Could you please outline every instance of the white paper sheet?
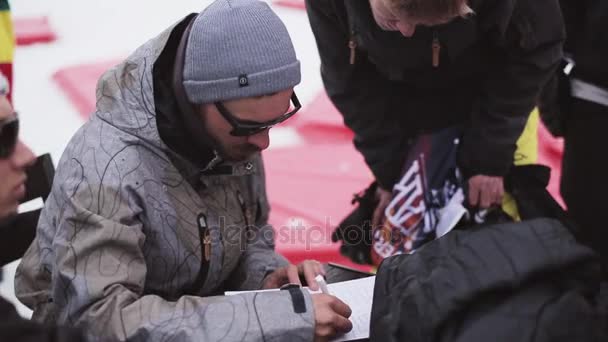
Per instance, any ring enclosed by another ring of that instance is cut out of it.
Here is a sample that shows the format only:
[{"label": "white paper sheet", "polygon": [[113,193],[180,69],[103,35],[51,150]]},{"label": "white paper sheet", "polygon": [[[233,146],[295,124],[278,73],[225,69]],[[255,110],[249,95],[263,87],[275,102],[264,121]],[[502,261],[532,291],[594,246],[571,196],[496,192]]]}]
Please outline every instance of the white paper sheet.
[{"label": "white paper sheet", "polygon": [[358,339],[369,338],[370,330],[369,332],[374,286],[376,276],[364,278],[354,280],[336,283],[328,284],[329,292],[343,301],[351,308],[352,312],[350,319],[353,324],[353,329],[348,333],[332,340],[334,342],[355,340]]},{"label": "white paper sheet", "polygon": [[450,200],[445,207],[440,210],[440,214],[439,221],[436,227],[436,232],[437,238],[441,237],[450,232],[467,213],[467,209],[462,205],[465,199],[464,192],[460,188],[453,196]]},{"label": "white paper sheet", "polygon": [[[369,338],[369,332],[372,304],[375,279],[375,275],[370,277],[347,281],[329,284],[327,286],[330,294],[335,296],[347,304],[351,308],[352,312],[350,319],[353,324],[353,329],[348,333],[332,340],[332,342],[348,341],[358,339]],[[256,292],[278,291],[277,288],[272,290],[250,291],[230,291],[225,293],[225,295],[235,295],[243,293]],[[319,293],[319,291],[312,291],[308,290],[312,293]]]}]

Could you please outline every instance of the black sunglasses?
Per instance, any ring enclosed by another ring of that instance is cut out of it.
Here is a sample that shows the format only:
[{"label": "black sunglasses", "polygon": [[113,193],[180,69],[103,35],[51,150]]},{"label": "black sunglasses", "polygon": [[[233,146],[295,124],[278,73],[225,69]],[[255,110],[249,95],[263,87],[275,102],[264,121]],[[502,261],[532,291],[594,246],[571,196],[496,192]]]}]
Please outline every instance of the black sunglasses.
[{"label": "black sunglasses", "polygon": [[290,111],[273,120],[265,122],[257,122],[239,119],[232,114],[221,102],[215,102],[215,106],[223,117],[232,125],[233,129],[230,134],[234,136],[251,136],[266,130],[288,119],[296,113],[300,108],[302,107],[294,91],[291,97],[291,101],[293,104],[293,109]]},{"label": "black sunglasses", "polygon": [[19,126],[19,120],[16,112],[12,117],[6,119],[0,120],[0,159],[5,159],[10,157],[14,151],[17,143],[18,138]]}]

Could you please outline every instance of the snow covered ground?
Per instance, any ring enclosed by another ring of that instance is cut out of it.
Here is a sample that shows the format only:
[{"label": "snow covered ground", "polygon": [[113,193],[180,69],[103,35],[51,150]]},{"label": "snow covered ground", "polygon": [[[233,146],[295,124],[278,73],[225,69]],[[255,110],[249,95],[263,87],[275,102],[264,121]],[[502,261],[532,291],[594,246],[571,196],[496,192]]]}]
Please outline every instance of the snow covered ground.
[{"label": "snow covered ground", "polygon": [[[78,64],[109,60],[127,55],[137,47],[189,13],[198,12],[212,1],[206,0],[182,0],[176,1],[138,0],[9,0],[12,7],[13,17],[48,16],[59,38],[56,42],[17,48],[14,65],[15,69],[14,100],[16,110],[20,112],[21,126],[21,138],[37,154],[50,152],[54,160],[58,161],[66,144],[74,132],[82,125],[83,121],[76,110],[52,80],[52,76],[58,69]],[[302,83],[296,90],[304,106],[322,87],[319,71],[319,62],[315,42],[304,11],[273,6],[276,11],[286,24],[302,64]],[[289,128],[277,128],[271,131],[271,148],[278,148],[300,143],[297,134]],[[4,281],[0,286],[0,294],[16,302],[13,289],[13,280],[16,262],[4,268]],[[27,317],[32,313],[26,308],[19,304],[20,313]]]}]

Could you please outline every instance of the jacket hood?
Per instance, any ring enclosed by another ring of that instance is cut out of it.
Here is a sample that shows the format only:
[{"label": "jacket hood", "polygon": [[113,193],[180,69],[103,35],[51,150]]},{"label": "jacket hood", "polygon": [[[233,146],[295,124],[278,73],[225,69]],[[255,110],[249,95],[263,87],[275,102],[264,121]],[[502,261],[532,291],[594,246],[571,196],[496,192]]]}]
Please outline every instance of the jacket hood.
[{"label": "jacket hood", "polygon": [[206,139],[206,135],[200,121],[196,121],[194,110],[188,102],[179,100],[183,90],[175,88],[174,75],[176,69],[182,37],[187,35],[189,25],[197,14],[191,14],[139,48],[124,61],[103,74],[97,85],[97,108],[95,116],[117,129],[137,137],[144,143],[161,150],[175,159],[184,159],[199,169],[205,169],[216,156]]}]

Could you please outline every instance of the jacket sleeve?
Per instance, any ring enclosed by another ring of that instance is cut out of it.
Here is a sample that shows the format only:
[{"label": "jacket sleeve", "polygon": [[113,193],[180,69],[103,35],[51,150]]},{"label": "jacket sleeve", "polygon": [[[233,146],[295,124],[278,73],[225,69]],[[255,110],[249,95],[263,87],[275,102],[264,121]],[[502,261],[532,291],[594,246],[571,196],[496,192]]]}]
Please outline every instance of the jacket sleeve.
[{"label": "jacket sleeve", "polygon": [[349,45],[350,33],[345,18],[335,11],[339,1],[317,0],[305,0],[310,24],[316,40],[321,62],[321,74],[327,94],[343,116],[345,124],[355,132],[354,145],[361,152],[379,184],[386,189],[391,189],[399,176],[406,153],[408,134],[399,130],[393,109],[398,107],[397,86],[393,86],[390,81],[381,78],[373,65],[358,50],[355,64],[350,66],[350,52]]},{"label": "jacket sleeve", "polygon": [[253,192],[257,195],[257,209],[255,215],[256,219],[253,226],[248,227],[247,246],[245,251],[242,255],[238,266],[231,276],[228,280],[228,287],[237,290],[256,290],[261,288],[264,278],[278,268],[290,264],[286,259],[275,251],[275,241],[276,235],[273,227],[268,222],[270,208],[266,194],[264,165],[260,157],[257,161],[258,178],[260,182],[256,182],[256,188]]},{"label": "jacket sleeve", "polygon": [[[138,219],[138,200],[108,187],[101,187],[98,195],[92,186],[79,185],[73,196],[68,189],[61,191],[66,200],[57,216],[57,232],[53,238],[52,250],[54,262],[51,281],[52,309],[45,316],[56,316],[56,321],[82,328],[91,340],[96,341],[100,337],[112,341],[211,341],[276,340],[287,336],[298,341],[313,339],[313,311],[310,295],[303,290],[305,312],[296,313],[290,291],[282,291],[232,296],[203,297],[184,295],[174,300],[145,292],[147,265],[142,249],[146,238],[142,229],[142,224]],[[21,300],[33,307],[32,299],[37,293],[18,293]],[[98,205],[98,198],[112,199],[104,205]],[[23,265],[20,267],[31,268],[36,265]]]},{"label": "jacket sleeve", "polygon": [[[563,42],[565,38],[563,21],[557,0],[514,1],[493,1],[495,16],[479,14],[483,31],[491,33],[486,38],[495,47],[500,60],[493,68],[494,72],[488,76],[482,85],[480,96],[473,109],[472,122],[465,134],[459,157],[459,165],[467,176],[480,174],[500,176],[504,176],[512,165],[517,141],[523,131],[530,113],[534,107],[541,89],[554,72],[561,59]],[[504,16],[512,10],[513,16]],[[514,4],[516,8],[508,8]]]},{"label": "jacket sleeve", "polygon": [[79,342],[84,341],[83,337],[78,330],[64,327],[48,326],[22,318],[15,309],[12,304],[0,297],[0,335],[3,341],[34,342]]}]

